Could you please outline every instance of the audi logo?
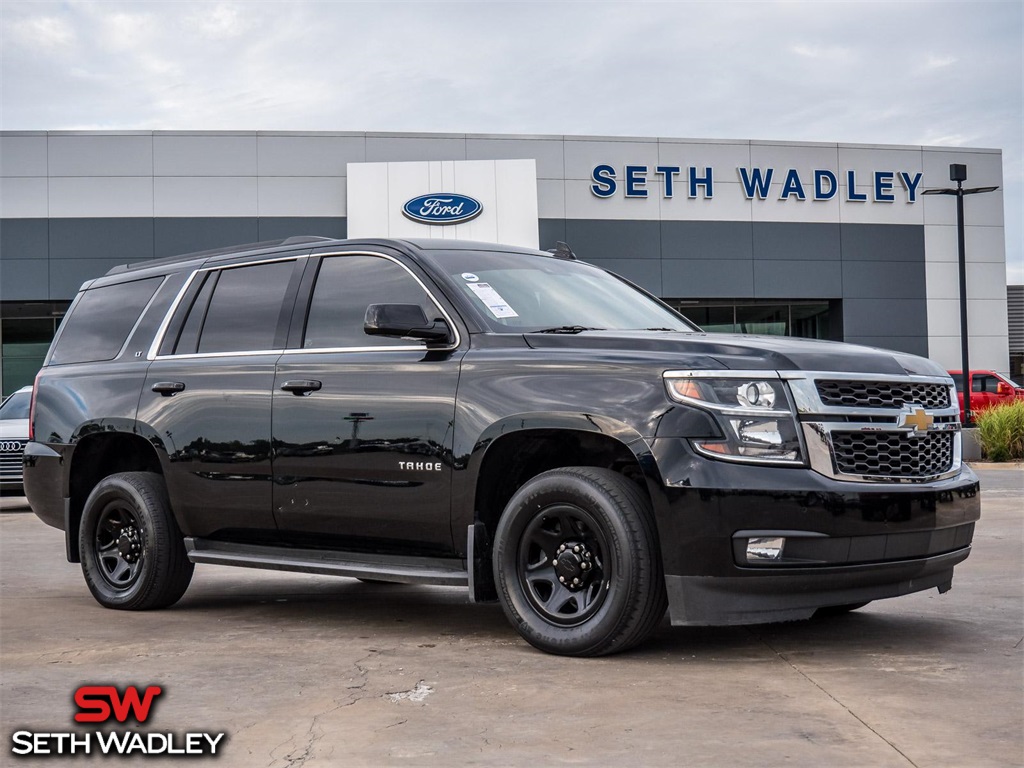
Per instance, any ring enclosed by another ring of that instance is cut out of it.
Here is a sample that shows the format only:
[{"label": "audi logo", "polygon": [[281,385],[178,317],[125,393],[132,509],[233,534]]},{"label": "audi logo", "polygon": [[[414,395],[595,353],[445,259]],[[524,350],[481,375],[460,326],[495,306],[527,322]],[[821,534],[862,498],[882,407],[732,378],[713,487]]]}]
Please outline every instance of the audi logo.
[{"label": "audi logo", "polygon": [[22,452],[25,444],[20,441],[0,441],[0,452]]}]

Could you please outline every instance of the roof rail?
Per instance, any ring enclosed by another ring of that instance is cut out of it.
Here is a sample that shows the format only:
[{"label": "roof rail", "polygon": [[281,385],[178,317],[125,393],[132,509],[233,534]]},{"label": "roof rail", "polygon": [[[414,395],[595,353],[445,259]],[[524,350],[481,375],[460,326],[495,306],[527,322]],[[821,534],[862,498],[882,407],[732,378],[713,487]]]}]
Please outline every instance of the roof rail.
[{"label": "roof rail", "polygon": [[262,241],[188,253],[157,259],[136,262],[115,266],[105,274],[110,275],[156,266],[162,266],[219,256],[282,246],[288,246],[335,240],[336,238],[317,236],[292,236],[288,238]]}]

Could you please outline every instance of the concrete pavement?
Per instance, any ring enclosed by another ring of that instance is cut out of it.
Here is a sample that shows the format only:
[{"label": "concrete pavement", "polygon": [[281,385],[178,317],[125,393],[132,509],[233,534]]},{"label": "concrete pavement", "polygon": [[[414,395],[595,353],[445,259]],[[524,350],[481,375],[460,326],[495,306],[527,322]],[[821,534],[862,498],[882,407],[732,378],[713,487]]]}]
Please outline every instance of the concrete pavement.
[{"label": "concrete pavement", "polygon": [[[63,731],[75,729],[73,693],[80,684],[161,685],[164,691],[143,730],[227,732],[217,764],[225,766],[528,765],[773,766],[1024,766],[1024,471],[982,469],[983,511],[971,557],[957,569],[953,591],[941,596],[934,591],[876,603],[845,617],[745,628],[697,629],[662,626],[651,641],[631,653],[592,661],[542,655],[517,637],[497,606],[468,605],[464,589],[364,584],[353,580],[200,566],[185,598],[173,609],[142,614],[103,610],[90,597],[77,566],[65,563],[62,534],[25,513],[0,514],[0,765],[21,763],[9,751],[14,730]],[[67,757],[31,760],[32,765],[69,765]],[[106,763],[93,755],[74,764]]]}]

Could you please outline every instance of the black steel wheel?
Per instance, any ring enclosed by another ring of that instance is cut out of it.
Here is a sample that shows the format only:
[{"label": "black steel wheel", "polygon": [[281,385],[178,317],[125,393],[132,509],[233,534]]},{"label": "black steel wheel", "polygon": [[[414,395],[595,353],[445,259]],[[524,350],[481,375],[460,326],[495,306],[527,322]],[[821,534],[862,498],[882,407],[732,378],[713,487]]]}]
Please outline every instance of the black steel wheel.
[{"label": "black steel wheel", "polygon": [[108,476],[98,483],[86,501],[79,531],[79,549],[84,577],[91,592],[99,603],[110,608],[141,610],[165,607],[177,602],[187,589],[194,567],[187,557],[182,536],[171,511],[163,478],[155,473],[131,472]]},{"label": "black steel wheel", "polygon": [[510,499],[495,533],[494,570],[501,604],[510,621],[528,642],[544,651],[570,656],[597,656],[626,650],[648,638],[665,612],[666,597],[653,514],[647,497],[635,483],[612,471],[586,467],[574,467],[546,472],[531,479]]}]

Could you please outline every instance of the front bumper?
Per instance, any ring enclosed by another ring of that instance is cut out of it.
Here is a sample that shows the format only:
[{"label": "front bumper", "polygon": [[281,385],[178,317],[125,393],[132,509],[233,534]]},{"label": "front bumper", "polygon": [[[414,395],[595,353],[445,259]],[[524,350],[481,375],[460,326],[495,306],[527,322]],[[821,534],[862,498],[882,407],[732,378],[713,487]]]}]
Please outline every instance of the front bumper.
[{"label": "front bumper", "polygon": [[[654,501],[673,625],[717,625],[758,623],[808,618],[819,608],[897,596],[934,587],[945,592],[950,586],[954,566],[969,555],[975,522],[981,517],[978,479],[968,467],[949,479],[917,484],[860,483],[837,481],[807,469],[733,465],[696,456],[680,440],[656,439],[652,450],[665,482]],[[782,558],[773,562],[748,562],[745,556],[747,537],[775,535],[787,538]]]}]

